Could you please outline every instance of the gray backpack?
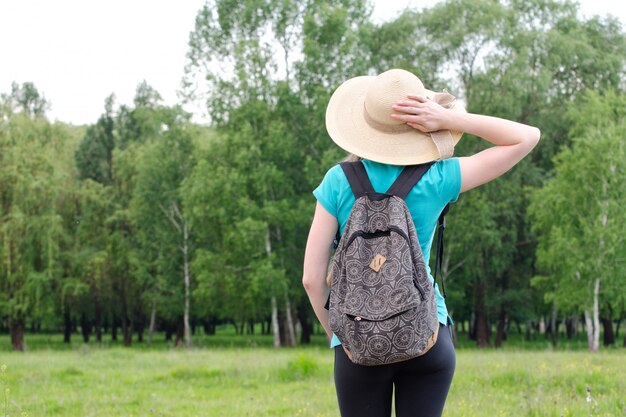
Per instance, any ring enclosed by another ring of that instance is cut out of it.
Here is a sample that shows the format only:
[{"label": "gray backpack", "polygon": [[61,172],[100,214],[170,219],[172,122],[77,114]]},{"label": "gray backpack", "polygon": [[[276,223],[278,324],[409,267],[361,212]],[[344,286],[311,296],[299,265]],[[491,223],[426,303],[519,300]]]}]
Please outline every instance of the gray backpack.
[{"label": "gray backpack", "polygon": [[337,335],[352,362],[363,365],[380,365],[408,360],[424,354],[436,343],[439,326],[434,288],[429,278],[414,224],[404,200],[413,187],[433,163],[405,167],[401,174],[386,193],[375,193],[362,163],[358,162],[341,164],[356,199],[334,257],[331,272],[332,279],[329,303],[329,322],[331,330]]}]

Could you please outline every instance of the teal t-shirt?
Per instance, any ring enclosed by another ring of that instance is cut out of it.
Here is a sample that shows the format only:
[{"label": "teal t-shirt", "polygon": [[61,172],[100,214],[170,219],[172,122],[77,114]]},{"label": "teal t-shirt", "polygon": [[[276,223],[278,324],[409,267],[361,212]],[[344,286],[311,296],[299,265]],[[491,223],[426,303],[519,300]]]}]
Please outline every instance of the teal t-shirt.
[{"label": "teal t-shirt", "polygon": [[[461,182],[460,166],[457,157],[435,162],[410,192],[405,200],[414,221],[426,265],[429,263],[430,252],[439,216],[446,204],[457,201],[460,192]],[[342,234],[355,200],[347,179],[340,165],[335,165],[326,174],[320,185],[313,192],[314,196],[327,211],[337,218]],[[383,193],[388,189],[400,174],[404,167],[384,164],[367,160],[363,160],[366,171],[375,191]],[[445,302],[439,291],[438,287],[435,282],[435,287],[438,311],[438,318],[441,324],[448,324],[448,314]],[[331,343],[331,347],[342,344],[334,334]],[[434,282],[429,266],[428,268],[430,279]]]}]

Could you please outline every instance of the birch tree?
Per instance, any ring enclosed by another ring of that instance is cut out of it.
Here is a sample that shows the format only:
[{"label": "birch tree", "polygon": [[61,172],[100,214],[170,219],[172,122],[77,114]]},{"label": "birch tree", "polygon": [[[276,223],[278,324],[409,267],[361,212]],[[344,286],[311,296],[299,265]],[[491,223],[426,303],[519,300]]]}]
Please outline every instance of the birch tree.
[{"label": "birch tree", "polygon": [[139,252],[153,257],[144,261],[148,264],[154,263],[158,275],[162,276],[161,285],[152,285],[152,290],[170,290],[181,303],[169,306],[168,310],[175,318],[182,317],[184,342],[187,347],[191,347],[191,334],[190,321],[192,282],[190,266],[193,249],[193,229],[184,208],[180,187],[183,181],[190,173],[195,163],[195,150],[187,124],[187,116],[173,109],[166,112],[169,116],[164,119],[161,135],[145,145],[138,162],[136,184],[131,202],[133,222],[138,230],[141,244],[147,247]]},{"label": "birch tree", "polygon": [[546,299],[555,302],[559,309],[584,314],[589,349],[595,352],[599,349],[600,319],[600,307],[605,304],[614,304],[616,309],[626,289],[626,213],[623,209],[626,199],[626,139],[623,134],[626,123],[626,101],[624,95],[609,91],[603,95],[588,92],[584,101],[571,108],[570,115],[574,139],[571,147],[564,148],[555,159],[555,174],[533,197],[531,212],[540,239],[536,257],[544,275],[536,278],[534,284],[546,291]]}]

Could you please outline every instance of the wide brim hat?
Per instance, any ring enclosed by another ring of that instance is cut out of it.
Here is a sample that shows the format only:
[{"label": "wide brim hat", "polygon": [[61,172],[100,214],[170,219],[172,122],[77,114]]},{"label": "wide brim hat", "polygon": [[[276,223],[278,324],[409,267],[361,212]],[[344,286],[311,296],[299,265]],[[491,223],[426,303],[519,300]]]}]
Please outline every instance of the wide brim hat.
[{"label": "wide brim hat", "polygon": [[360,76],[347,80],[337,88],[330,98],[326,113],[326,128],[333,141],[344,150],[363,158],[378,162],[394,165],[413,165],[451,157],[455,146],[462,136],[462,132],[450,131],[441,131],[424,133],[398,120],[392,119],[391,114],[396,113],[391,106],[399,101],[408,100],[408,95],[421,95],[435,101],[441,105],[454,111],[465,112],[463,106],[450,94],[444,91],[439,93],[426,89],[420,79],[410,72],[400,69],[392,69],[375,76]]}]

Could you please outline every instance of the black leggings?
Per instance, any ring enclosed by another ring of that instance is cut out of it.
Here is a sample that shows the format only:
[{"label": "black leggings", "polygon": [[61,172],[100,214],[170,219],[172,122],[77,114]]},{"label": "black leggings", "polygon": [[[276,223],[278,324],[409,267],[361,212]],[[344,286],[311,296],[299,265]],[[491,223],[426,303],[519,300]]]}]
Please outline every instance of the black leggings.
[{"label": "black leggings", "polygon": [[392,394],[395,387],[395,407],[396,417],[434,417],[441,416],[455,369],[456,357],[449,327],[441,325],[437,342],[426,354],[408,361],[388,365],[374,366],[365,366],[353,364],[346,355],[341,345],[335,348],[335,359],[334,376],[341,417],[389,417],[391,413]]}]

